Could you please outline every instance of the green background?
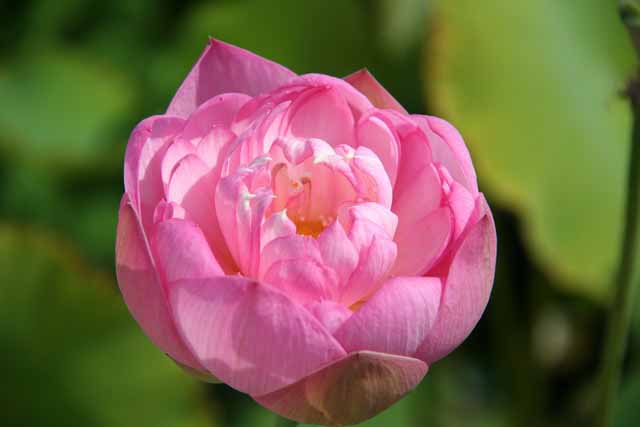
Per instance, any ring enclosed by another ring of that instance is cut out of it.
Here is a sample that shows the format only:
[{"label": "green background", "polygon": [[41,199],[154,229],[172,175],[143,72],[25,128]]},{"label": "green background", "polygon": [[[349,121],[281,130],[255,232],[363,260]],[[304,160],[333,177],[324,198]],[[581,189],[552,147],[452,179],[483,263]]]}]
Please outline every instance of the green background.
[{"label": "green background", "polygon": [[[144,117],[162,112],[210,36],[250,49],[299,73],[318,72],[341,76],[366,66],[410,112],[438,114],[459,127],[472,152],[480,183],[494,210],[500,240],[497,275],[491,302],[481,322],[466,343],[448,358],[436,364],[416,391],[363,426],[564,426],[576,423],[590,425],[597,402],[595,380],[621,236],[630,121],[626,102],[618,95],[634,68],[634,57],[613,1],[395,0],[267,1],[132,1],[34,0],[0,3],[0,422],[1,426],[268,426],[274,416],[228,386],[202,384],[186,375],[148,341],[128,313],[117,291],[113,257],[118,206],[122,190],[122,162],[129,131]],[[616,412],[615,426],[637,426],[640,420],[640,316],[636,316],[626,359],[622,394]]]}]

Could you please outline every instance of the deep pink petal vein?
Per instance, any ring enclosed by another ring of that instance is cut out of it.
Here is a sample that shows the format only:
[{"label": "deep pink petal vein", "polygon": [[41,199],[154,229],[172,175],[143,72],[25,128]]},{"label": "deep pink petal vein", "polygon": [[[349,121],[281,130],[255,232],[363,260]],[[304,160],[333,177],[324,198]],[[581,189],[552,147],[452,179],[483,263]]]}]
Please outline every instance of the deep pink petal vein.
[{"label": "deep pink petal vein", "polygon": [[442,118],[409,114],[365,69],[342,79],[320,74],[297,75],[282,66],[223,42],[212,39],[168,106],[167,113],[144,119],[132,132],[126,152],[124,170],[125,193],[120,206],[116,254],[118,283],[128,308],[152,342],[184,368],[237,389],[278,414],[305,423],[333,425],[353,424],[371,417],[394,403],[421,382],[430,365],[454,350],[472,331],[487,305],[493,282],[496,254],[496,234],[491,212],[478,186],[470,155],[458,131]]}]

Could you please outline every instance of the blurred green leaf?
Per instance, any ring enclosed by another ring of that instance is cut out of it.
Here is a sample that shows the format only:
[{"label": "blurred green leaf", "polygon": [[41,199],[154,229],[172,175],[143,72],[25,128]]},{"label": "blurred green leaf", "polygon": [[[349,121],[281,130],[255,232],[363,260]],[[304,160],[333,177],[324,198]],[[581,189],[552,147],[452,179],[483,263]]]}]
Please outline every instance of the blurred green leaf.
[{"label": "blurred green leaf", "polygon": [[179,40],[173,49],[167,51],[166,56],[160,56],[151,71],[157,74],[156,80],[159,90],[171,89],[172,93],[167,92],[168,100],[205,46],[209,36],[231,43],[282,64],[299,74],[317,72],[340,76],[348,74],[366,65],[372,51],[366,24],[366,6],[354,0],[334,0],[318,2],[302,2],[295,0],[283,0],[275,4],[268,0],[246,0],[205,3],[191,10],[178,34]]},{"label": "blurred green leaf", "polygon": [[619,246],[630,121],[626,103],[617,96],[633,66],[630,44],[616,14],[615,4],[598,0],[586,0],[579,3],[549,0],[518,2],[461,0],[456,2],[440,1],[434,17],[435,32],[424,60],[428,74],[426,93],[439,113],[459,128],[470,146],[484,189],[501,204],[515,210],[522,218],[527,241],[537,261],[562,284],[577,292],[599,298],[608,294]]},{"label": "blurred green leaf", "polygon": [[95,165],[104,160],[104,155],[111,152],[111,145],[119,138],[113,135],[113,125],[128,113],[132,100],[132,91],[127,80],[113,70],[91,57],[65,52],[46,51],[25,61],[21,61],[0,72],[0,128],[2,132],[0,142],[9,153],[29,158],[44,165]]},{"label": "blurred green leaf", "polygon": [[0,307],[0,363],[3,368],[2,420],[5,426],[31,425],[135,426],[199,426],[210,425],[205,408],[203,390],[195,381],[187,376],[145,338],[114,291],[108,278],[90,269],[65,243],[31,229],[0,226]]},{"label": "blurred green leaf", "polygon": [[634,427],[638,425],[638,402],[640,402],[640,371],[636,371],[634,374],[628,377],[623,385],[621,393],[615,409],[613,427]]}]

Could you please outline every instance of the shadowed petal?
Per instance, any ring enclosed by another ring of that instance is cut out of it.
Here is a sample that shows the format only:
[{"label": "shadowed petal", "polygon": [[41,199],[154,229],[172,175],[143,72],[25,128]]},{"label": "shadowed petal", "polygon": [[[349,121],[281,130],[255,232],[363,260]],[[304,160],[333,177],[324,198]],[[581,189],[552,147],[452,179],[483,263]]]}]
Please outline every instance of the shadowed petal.
[{"label": "shadowed petal", "polygon": [[351,354],[345,358],[288,387],[270,394],[254,397],[257,402],[280,415],[302,423],[326,425],[354,425],[373,417],[393,404],[414,388],[422,380],[429,367],[423,362],[413,358],[365,351]]},{"label": "shadowed petal", "polygon": [[367,97],[375,107],[382,109],[392,109],[407,114],[407,112],[402,106],[374,77],[367,69],[362,69],[344,78],[349,83],[357,89]]}]

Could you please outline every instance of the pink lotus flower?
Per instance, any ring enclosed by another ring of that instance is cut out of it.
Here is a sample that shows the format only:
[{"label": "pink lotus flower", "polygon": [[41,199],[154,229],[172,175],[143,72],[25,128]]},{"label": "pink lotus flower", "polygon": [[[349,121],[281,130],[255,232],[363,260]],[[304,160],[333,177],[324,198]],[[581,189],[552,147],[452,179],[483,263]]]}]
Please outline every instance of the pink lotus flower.
[{"label": "pink lotus flower", "polygon": [[441,118],[408,114],[366,70],[341,79],[315,74],[299,76],[281,66],[236,47],[212,40],[178,91],[165,114],[144,119],[132,132],[126,153],[124,175],[125,191],[120,208],[116,254],[118,283],[130,311],[152,341],[179,364],[251,395],[256,401],[279,414],[302,422],[320,424],[352,424],[369,418],[398,400],[420,382],[431,364],[448,354],[470,334],[487,304],[493,281],[496,252],[496,234],[490,210],[478,187],[471,159],[459,132]]}]

